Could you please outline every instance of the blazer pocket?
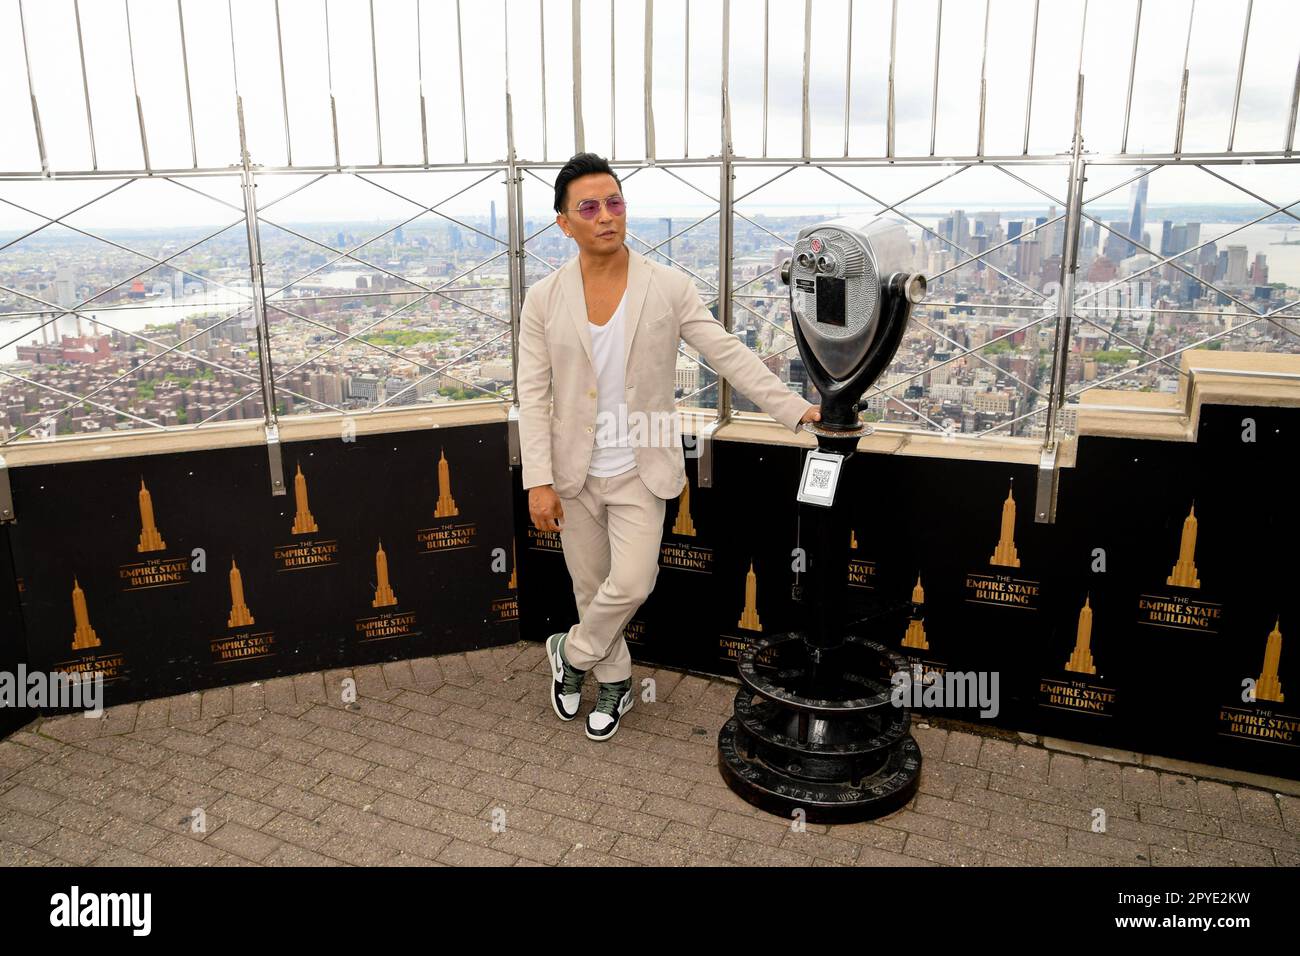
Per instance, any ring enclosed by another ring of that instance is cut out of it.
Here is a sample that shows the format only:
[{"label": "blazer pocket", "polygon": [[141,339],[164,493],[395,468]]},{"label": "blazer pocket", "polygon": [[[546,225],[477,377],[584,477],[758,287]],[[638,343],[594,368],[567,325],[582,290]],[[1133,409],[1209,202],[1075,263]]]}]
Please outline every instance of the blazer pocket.
[{"label": "blazer pocket", "polygon": [[660,328],[670,320],[674,311],[670,308],[655,316],[648,319],[645,323],[646,328],[651,329],[656,329]]}]

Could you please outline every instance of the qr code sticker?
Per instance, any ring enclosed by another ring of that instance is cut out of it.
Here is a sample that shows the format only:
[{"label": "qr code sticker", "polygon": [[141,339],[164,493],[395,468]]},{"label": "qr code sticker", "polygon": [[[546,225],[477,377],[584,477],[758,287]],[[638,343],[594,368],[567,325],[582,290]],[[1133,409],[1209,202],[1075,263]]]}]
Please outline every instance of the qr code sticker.
[{"label": "qr code sticker", "polygon": [[831,473],[830,469],[820,469],[814,468],[810,475],[810,484],[813,489],[824,491],[829,488]]}]

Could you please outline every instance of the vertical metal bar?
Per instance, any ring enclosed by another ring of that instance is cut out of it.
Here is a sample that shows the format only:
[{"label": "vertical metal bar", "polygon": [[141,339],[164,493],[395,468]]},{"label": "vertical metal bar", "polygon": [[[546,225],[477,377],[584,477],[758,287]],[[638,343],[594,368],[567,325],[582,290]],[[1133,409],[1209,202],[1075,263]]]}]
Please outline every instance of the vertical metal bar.
[{"label": "vertical metal bar", "polygon": [[1297,114],[1300,109],[1300,60],[1298,60],[1287,129],[1284,145],[1285,152],[1289,155],[1292,153],[1297,122]]},{"label": "vertical metal bar", "polygon": [[548,134],[546,64],[544,0],[538,0],[539,14],[539,48],[541,68],[542,135],[543,141],[543,162],[548,160]]},{"label": "vertical metal bar", "polygon": [[803,50],[803,67],[801,89],[801,118],[802,128],[801,132],[802,158],[806,160],[811,157],[810,127],[809,80],[811,52],[811,29],[812,7],[811,0],[805,0]]},{"label": "vertical metal bar", "polygon": [[252,291],[252,309],[255,320],[261,393],[273,495],[282,495],[286,493],[281,459],[278,426],[278,412],[275,394],[269,327],[267,319],[263,269],[259,237],[259,224],[255,193],[256,184],[247,145],[242,98],[237,94],[237,116],[241,146],[241,185],[244,206]]},{"label": "vertical metal bar", "polygon": [[931,120],[929,156],[935,155],[936,145],[937,119],[937,99],[939,79],[943,4],[943,0],[938,0],[935,37],[933,78],[932,83]]},{"label": "vertical metal bar", "polygon": [[1066,230],[1063,245],[1057,320],[1053,353],[1053,364],[1040,466],[1035,521],[1041,523],[1054,522],[1059,415],[1064,404],[1071,335],[1074,287],[1077,271],[1082,205],[1083,166],[1082,153],[1082,116],[1084,77],[1080,71],[1077,76],[1077,85],[1071,170],[1066,203]]},{"label": "vertical metal bar", "polygon": [[336,169],[341,169],[340,143],[338,129],[336,98],[334,92],[332,82],[332,50],[329,11],[329,0],[323,0],[327,46],[326,50],[327,64],[327,79],[329,90],[330,107],[335,164]]},{"label": "vertical metal bar", "polygon": [[762,121],[762,146],[761,155],[766,159],[767,153],[769,98],[769,24],[770,0],[764,0],[764,32],[763,55],[763,98]]},{"label": "vertical metal bar", "polygon": [[1120,153],[1126,153],[1130,126],[1131,108],[1135,77],[1136,61],[1136,56],[1139,40],[1143,6],[1143,0],[1137,0],[1135,20],[1132,40],[1129,78],[1127,90],[1121,148]]},{"label": "vertical metal bar", "polygon": [[187,48],[182,5],[182,0],[177,0],[177,8],[186,99],[189,136],[191,144],[192,162],[194,169],[198,166],[191,92],[191,85],[188,64]]},{"label": "vertical metal bar", "polygon": [[282,29],[280,7],[280,0],[275,0],[275,12],[278,56],[282,95],[282,104],[287,165],[292,166],[291,138],[289,112],[287,101],[287,89],[282,41]]},{"label": "vertical metal bar", "polygon": [[[227,0],[228,24],[231,47],[232,65],[232,77],[236,96],[237,116],[242,108],[240,104],[240,90],[238,76],[238,67],[235,40],[235,32],[233,22],[233,10],[231,0]],[[242,123],[239,128],[240,138],[241,158],[246,149],[246,134]],[[326,28],[328,41],[328,0],[323,0],[326,4]]]},{"label": "vertical metal bar", "polygon": [[423,85],[423,73],[422,68],[423,52],[421,16],[421,0],[415,0],[417,34],[417,79],[420,103],[421,138],[423,154],[423,161],[426,168],[429,164],[426,97]]},{"label": "vertical metal bar", "polygon": [[128,49],[130,68],[142,149],[145,171],[151,171],[151,166],[146,133],[142,102],[139,94],[134,61],[133,40],[129,4],[129,0],[123,0],[128,36]]},{"label": "vertical metal bar", "polygon": [[653,67],[653,0],[645,0],[644,47],[644,71],[645,75],[644,88],[645,153],[647,161],[653,164],[656,156],[654,135],[655,131],[654,125],[652,93],[653,81],[652,77]]},{"label": "vertical metal bar", "polygon": [[23,47],[29,91],[29,97],[35,134],[42,171],[48,175],[49,171],[49,164],[45,146],[37,99],[34,88],[30,57],[25,26],[25,14],[22,0],[19,0],[18,6]]},{"label": "vertical metal bar", "polygon": [[1248,0],[1243,31],[1234,95],[1229,134],[1227,144],[1227,152],[1233,152],[1245,63],[1253,9],[1253,0]]},{"label": "vertical metal bar", "polygon": [[892,158],[894,154],[895,140],[895,68],[896,50],[897,12],[898,0],[892,0],[891,11],[890,38],[890,53],[887,80],[887,133],[886,156]]},{"label": "vertical metal bar", "polygon": [[1022,153],[1028,156],[1033,96],[1036,68],[1036,50],[1038,35],[1038,31],[1040,0],[1035,0],[1034,9],[1026,103]]},{"label": "vertical metal bar", "polygon": [[[725,329],[731,333],[734,324],[732,271],[733,267],[733,237],[734,215],[733,208],[734,186],[734,175],[729,148],[725,144],[720,172],[719,272],[718,302],[719,316]],[[718,376],[718,421],[725,421],[731,417],[731,384],[723,377]]]},{"label": "vertical metal bar", "polygon": [[729,95],[730,14],[730,0],[723,0],[721,96],[722,118],[722,150],[724,156],[730,156],[732,151],[731,105]]},{"label": "vertical metal bar", "polygon": [[[374,95],[376,135],[378,164],[383,166],[381,114],[377,67],[377,44],[374,13],[374,0],[369,0],[370,32],[372,59],[372,79]],[[459,6],[458,8],[458,27],[459,25]]]},{"label": "vertical metal bar", "polygon": [[1180,87],[1179,107],[1175,134],[1174,153],[1181,154],[1185,121],[1186,109],[1189,81],[1189,71],[1188,67],[1190,51],[1190,43],[1193,29],[1196,0],[1192,0],[1190,8],[1183,66]]},{"label": "vertical metal bar", "polygon": [[616,158],[616,32],[615,27],[616,5],[614,0],[610,0],[610,56],[611,60],[610,81],[611,94],[610,111],[610,124],[611,136],[610,159]]},{"label": "vertical metal bar", "polygon": [[581,15],[580,8],[581,0],[572,0],[571,6],[573,103],[575,152],[585,152],[585,134],[583,126],[581,94],[582,90],[581,71]]},{"label": "vertical metal bar", "polygon": [[843,156],[847,158],[849,154],[849,135],[851,92],[853,19],[854,0],[848,0],[848,5],[846,35],[846,69],[845,92],[844,131],[844,147]]},{"label": "vertical metal bar", "polygon": [[[723,137],[721,152],[719,202],[719,261],[718,316],[725,329],[730,332],[734,326],[733,295],[734,179],[729,93],[730,7],[730,0],[723,0],[723,60],[722,83]],[[731,385],[724,377],[718,376],[717,413],[714,420],[697,439],[701,444],[699,460],[697,464],[697,480],[701,487],[712,487],[712,449],[713,431],[731,417]]]},{"label": "vertical metal bar", "polygon": [[1076,75],[1082,75],[1082,65],[1086,42],[1086,27],[1089,4],[1089,0],[1084,0],[1083,12],[1081,20],[1081,25],[1079,47],[1076,70]]},{"label": "vertical metal bar", "polygon": [[523,296],[523,256],[520,245],[521,225],[519,221],[520,199],[518,189],[520,177],[514,140],[512,98],[509,69],[509,43],[508,2],[502,0],[502,9],[505,27],[505,71],[507,158],[506,180],[507,228],[507,274],[510,302],[511,326],[512,394],[513,398],[508,420],[508,436],[509,458],[511,466],[521,463],[518,429],[518,345]]},{"label": "vertical metal bar", "polygon": [[983,156],[985,151],[985,130],[987,95],[987,84],[986,71],[988,44],[988,37],[992,0],[985,0],[985,12],[982,47],[981,71],[980,76],[978,128],[977,147],[977,155]]},{"label": "vertical metal bar", "polygon": [[690,0],[686,0],[685,7],[684,54],[683,60],[684,70],[684,81],[683,85],[684,99],[684,134],[683,157],[689,157],[689,129],[690,53]]},{"label": "vertical metal bar", "polygon": [[89,100],[88,79],[85,65],[84,44],[79,9],[79,0],[74,0],[74,16],[76,25],[80,64],[83,83],[83,95],[90,146],[92,165],[92,169],[98,170],[97,153],[91,109]]},{"label": "vertical metal bar", "polygon": [[462,130],[463,161],[468,164],[467,117],[465,103],[464,67],[463,54],[463,36],[461,14],[461,0],[456,0],[457,47],[460,100],[460,114]]}]

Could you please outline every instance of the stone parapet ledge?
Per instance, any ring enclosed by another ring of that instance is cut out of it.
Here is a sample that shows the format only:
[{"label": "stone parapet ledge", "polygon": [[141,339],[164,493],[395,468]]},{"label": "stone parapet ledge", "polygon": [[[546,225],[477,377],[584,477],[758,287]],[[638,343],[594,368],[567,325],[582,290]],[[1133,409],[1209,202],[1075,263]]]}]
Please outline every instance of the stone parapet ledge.
[{"label": "stone parapet ledge", "polygon": [[[9,467],[161,454],[176,454],[222,448],[266,445],[264,423],[260,418],[229,422],[217,422],[199,427],[181,427],[91,434],[36,441],[22,441],[0,446],[0,456]],[[281,443],[344,437],[346,427],[357,436],[506,421],[510,404],[495,399],[448,403],[441,405],[349,414],[332,413],[281,417],[278,422]]]},{"label": "stone parapet ledge", "polygon": [[[982,437],[960,434],[946,435],[877,424],[875,432],[859,440],[857,450],[861,452],[935,458],[1039,465],[1042,448],[1041,439],[989,435]],[[714,433],[717,441],[737,441],[811,448],[816,447],[816,438],[805,432],[795,433],[767,416],[753,413],[737,413]],[[684,433],[696,434],[715,418],[713,410],[682,410]],[[1071,440],[1062,446],[1060,464],[1064,467],[1074,466],[1074,444]]]},{"label": "stone parapet ledge", "polygon": [[1077,433],[1083,435],[1195,442],[1202,404],[1218,404],[1267,407],[1300,407],[1300,355],[1287,353],[1239,352],[1200,349],[1181,352],[1180,389],[1175,393],[1158,393],[1096,388],[1082,393],[1077,412]]}]

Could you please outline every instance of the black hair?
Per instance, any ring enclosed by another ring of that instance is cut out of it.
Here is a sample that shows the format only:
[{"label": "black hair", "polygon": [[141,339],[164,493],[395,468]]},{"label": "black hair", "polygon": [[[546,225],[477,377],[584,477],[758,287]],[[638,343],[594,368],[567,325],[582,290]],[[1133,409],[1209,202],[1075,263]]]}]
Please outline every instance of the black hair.
[{"label": "black hair", "polygon": [[621,191],[621,181],[605,159],[594,153],[583,152],[574,155],[558,173],[555,182],[554,208],[557,214],[564,212],[567,201],[567,189],[572,180],[581,176],[596,173],[605,173],[613,176]]}]

